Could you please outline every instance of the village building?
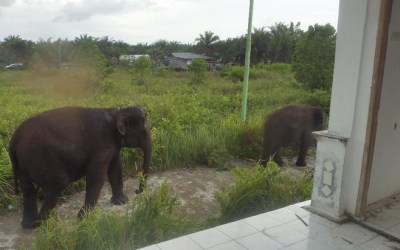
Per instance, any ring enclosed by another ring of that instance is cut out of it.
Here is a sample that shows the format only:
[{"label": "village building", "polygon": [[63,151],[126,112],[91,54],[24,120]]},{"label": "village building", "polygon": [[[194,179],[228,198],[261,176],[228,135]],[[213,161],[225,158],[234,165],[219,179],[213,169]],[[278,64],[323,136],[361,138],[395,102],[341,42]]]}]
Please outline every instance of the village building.
[{"label": "village building", "polygon": [[201,58],[207,61],[209,70],[217,70],[219,65],[214,58],[204,55],[194,54],[196,53],[183,52],[179,52],[181,53],[172,53],[169,59],[169,66],[176,70],[177,71],[187,71],[188,67],[191,63],[193,59]]}]

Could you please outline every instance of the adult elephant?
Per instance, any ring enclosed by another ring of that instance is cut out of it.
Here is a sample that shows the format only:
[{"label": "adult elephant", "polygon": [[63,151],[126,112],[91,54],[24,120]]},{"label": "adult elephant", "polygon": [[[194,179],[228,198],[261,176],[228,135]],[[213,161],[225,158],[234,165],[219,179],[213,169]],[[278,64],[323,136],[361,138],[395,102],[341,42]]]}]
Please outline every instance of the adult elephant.
[{"label": "adult elephant", "polygon": [[298,166],[306,166],[305,158],[312,139],[312,131],[318,131],[323,129],[323,109],[318,107],[309,107],[294,105],[290,105],[276,111],[267,117],[264,127],[264,135],[263,152],[261,162],[263,165],[272,158],[279,166],[283,165],[282,159],[279,155],[279,148],[283,146],[288,146],[298,144],[299,146],[299,152],[296,164]]},{"label": "adult elephant", "polygon": [[[41,113],[24,121],[16,130],[10,141],[9,154],[13,166],[16,194],[19,190],[18,184],[23,194],[23,211],[22,228],[32,228],[37,226],[48,217],[50,210],[54,208],[60,194],[69,183],[86,176],[86,191],[85,202],[78,214],[79,218],[95,205],[106,177],[108,177],[112,190],[111,203],[116,204],[125,204],[129,198],[123,193],[123,184],[121,166],[120,151],[122,147],[141,148],[143,152],[143,173],[146,178],[151,160],[151,153],[152,149],[150,131],[147,121],[145,110],[140,106],[121,108],[92,108],[68,107],[56,109]],[[39,213],[36,199],[38,188],[43,189],[44,201]],[[143,191],[142,183],[136,193]]]}]

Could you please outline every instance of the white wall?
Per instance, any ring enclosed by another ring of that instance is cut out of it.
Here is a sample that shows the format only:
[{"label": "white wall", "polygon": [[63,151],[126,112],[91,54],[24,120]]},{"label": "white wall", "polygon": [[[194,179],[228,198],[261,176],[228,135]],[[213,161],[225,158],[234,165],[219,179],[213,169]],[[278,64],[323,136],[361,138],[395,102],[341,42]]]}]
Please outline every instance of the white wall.
[{"label": "white wall", "polygon": [[368,198],[369,204],[400,192],[400,1],[393,1],[391,22],[389,26],[389,37],[386,58],[383,85],[378,116],[378,123],[376,140]]},{"label": "white wall", "polygon": [[346,147],[346,151],[344,157],[342,188],[343,190],[340,204],[346,212],[353,214],[355,213],[357,197],[359,189],[361,168],[364,148],[372,79],[375,52],[375,48],[380,5],[380,1],[372,0],[354,0],[350,1],[346,0],[340,0],[340,6],[334,76],[332,92],[330,120],[328,129],[329,133],[349,138]]},{"label": "white wall", "polygon": [[364,30],[368,1],[360,0],[349,1],[341,0],[339,7],[339,14],[337,34],[336,49],[331,104],[330,108],[329,133],[339,135],[345,137],[350,137],[351,133],[355,108],[359,74],[362,52],[362,44],[364,37]]}]

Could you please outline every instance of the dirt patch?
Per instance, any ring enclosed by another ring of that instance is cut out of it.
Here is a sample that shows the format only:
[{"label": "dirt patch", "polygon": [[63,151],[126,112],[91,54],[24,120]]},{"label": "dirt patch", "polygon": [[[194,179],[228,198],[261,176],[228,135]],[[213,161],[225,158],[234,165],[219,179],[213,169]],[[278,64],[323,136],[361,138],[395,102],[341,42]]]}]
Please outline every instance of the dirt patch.
[{"label": "dirt patch", "polygon": [[[168,183],[172,194],[177,196],[180,204],[179,209],[190,216],[195,216],[199,219],[206,219],[210,216],[218,216],[219,206],[214,196],[215,192],[219,191],[223,187],[234,183],[235,179],[233,175],[230,171],[220,171],[205,167],[190,168],[151,173],[148,180],[148,188],[151,189],[163,183]],[[10,211],[0,216],[0,249],[15,249],[20,245],[30,246],[35,236],[35,230],[29,229],[23,229],[20,225],[22,215],[21,211]],[[58,216],[75,220],[78,212],[84,202],[85,191],[72,194],[67,201],[58,205],[57,210]],[[104,186],[102,190],[96,207],[114,211],[125,211],[126,206],[118,206],[111,204],[111,189],[108,181]],[[129,198],[130,202],[134,202],[136,196],[135,191],[139,184],[137,178],[124,180],[124,192]],[[286,162],[287,167],[283,169],[285,173],[296,176],[308,169],[311,169],[314,165],[314,159],[309,159],[307,168],[299,168],[293,167],[295,159]],[[248,162],[241,162],[240,167],[248,167],[255,164]]]}]

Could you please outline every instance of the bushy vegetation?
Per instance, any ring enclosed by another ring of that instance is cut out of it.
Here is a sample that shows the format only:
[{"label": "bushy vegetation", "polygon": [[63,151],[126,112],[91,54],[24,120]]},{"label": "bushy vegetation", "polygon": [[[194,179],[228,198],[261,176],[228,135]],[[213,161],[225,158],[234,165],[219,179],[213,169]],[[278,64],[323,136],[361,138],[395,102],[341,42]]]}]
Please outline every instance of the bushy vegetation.
[{"label": "bushy vegetation", "polygon": [[234,168],[232,170],[236,177],[236,185],[227,187],[215,195],[221,206],[221,215],[219,219],[222,223],[233,221],[263,212],[273,210],[291,204],[306,200],[310,198],[312,189],[312,180],[310,176],[304,175],[296,179],[288,175],[282,174],[278,165],[273,162],[269,162],[266,167],[257,165],[255,169],[246,169]]},{"label": "bushy vegetation", "polygon": [[145,78],[148,74],[150,70],[152,62],[150,58],[146,56],[142,56],[135,60],[135,61],[133,65],[133,69],[137,79],[136,80],[139,85],[141,85],[145,83]]},{"label": "bushy vegetation", "polygon": [[275,163],[269,162],[265,168],[259,165],[255,168],[248,169],[232,168],[237,180],[235,185],[226,186],[224,190],[215,195],[221,207],[221,215],[206,221],[201,221],[196,218],[187,218],[177,207],[177,199],[169,195],[168,186],[164,184],[150,191],[146,191],[135,200],[134,205],[130,204],[124,214],[119,214],[115,212],[95,210],[89,214],[79,223],[57,218],[54,214],[38,230],[33,249],[133,249],[153,244],[196,231],[259,213],[268,211],[308,199],[311,193],[312,181],[309,176],[303,176],[297,179],[281,173],[279,168]]},{"label": "bushy vegetation", "polygon": [[208,64],[207,61],[202,58],[196,58],[192,60],[190,65],[188,67],[191,74],[192,75],[190,83],[193,84],[200,84],[204,83],[205,78],[205,74],[208,68]]},{"label": "bushy vegetation", "polygon": [[336,35],[334,27],[329,24],[321,25],[317,24],[309,27],[307,32],[299,39],[293,56],[292,65],[296,80],[305,87],[311,89],[324,89],[331,88],[333,76],[334,61],[335,53]]},{"label": "bushy vegetation", "polygon": [[[183,167],[195,164],[204,164],[214,167],[224,166],[231,159],[239,158],[259,160],[262,144],[262,123],[268,113],[288,104],[300,104],[319,105],[329,110],[330,90],[311,91],[298,87],[291,71],[290,65],[285,64],[259,65],[251,69],[252,78],[249,86],[248,105],[248,120],[244,124],[240,119],[242,84],[216,72],[206,72],[207,82],[202,85],[188,85],[190,73],[180,73],[156,69],[151,70],[146,85],[131,85],[132,73],[129,69],[117,68],[109,75],[104,78],[96,88],[87,88],[85,84],[86,78],[79,73],[81,69],[67,69],[53,70],[51,74],[39,74],[35,71],[0,72],[0,98],[2,105],[0,109],[2,116],[0,123],[0,157],[1,168],[0,201],[2,205],[8,204],[12,189],[12,173],[7,151],[9,140],[16,126],[29,117],[42,111],[62,106],[113,107],[139,104],[145,107],[149,114],[149,121],[152,127],[152,134],[154,145],[152,171]],[[135,150],[124,150],[122,154],[126,169],[136,169],[140,164],[134,163],[134,159],[140,161],[140,154]]]},{"label": "bushy vegetation", "polygon": [[[238,80],[236,71],[243,71],[239,66],[231,67],[222,72],[205,72],[206,81],[200,85],[188,85],[191,78],[190,72],[174,72],[159,68],[151,69],[144,85],[132,84],[132,71],[128,68],[115,68],[94,87],[87,88],[85,75],[80,73],[82,69],[78,68],[64,69],[51,69],[45,74],[32,70],[0,72],[0,112],[2,116],[0,123],[0,203],[2,207],[17,203],[18,199],[13,195],[13,177],[7,151],[8,143],[17,125],[29,117],[42,111],[62,106],[113,107],[140,104],[146,108],[151,126],[154,149],[152,171],[156,171],[202,164],[212,167],[226,167],[231,159],[259,159],[262,146],[262,125],[265,118],[270,112],[289,104],[319,105],[329,110],[330,90],[309,90],[300,87],[294,77],[289,64],[271,64],[252,67],[248,99],[248,120],[244,123],[240,118],[242,83]],[[218,223],[225,222],[306,199],[310,197],[311,181],[305,177],[299,180],[294,180],[289,177],[281,175],[275,166],[269,164],[267,168],[258,167],[244,170],[238,169],[233,170],[237,178],[237,185],[228,187],[217,195],[221,208],[221,217],[206,225],[192,219],[185,218],[175,210],[176,200],[168,195],[168,191],[165,186],[139,196],[132,208],[123,216],[108,212],[95,211],[77,225],[53,217],[39,230],[35,245],[35,249],[122,249],[143,246],[191,232]],[[124,174],[130,174],[139,169],[141,155],[139,150],[125,149],[121,153],[124,164]]]}]

